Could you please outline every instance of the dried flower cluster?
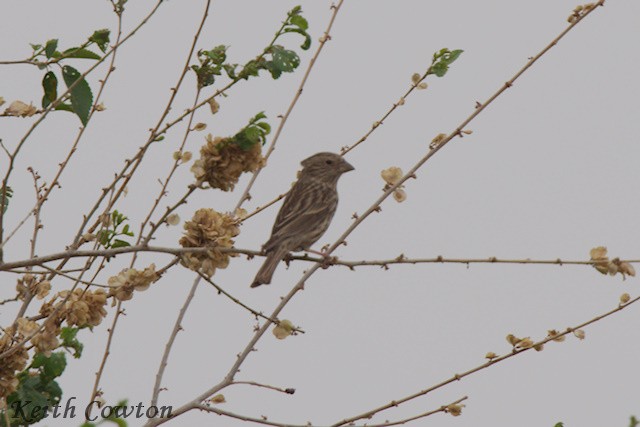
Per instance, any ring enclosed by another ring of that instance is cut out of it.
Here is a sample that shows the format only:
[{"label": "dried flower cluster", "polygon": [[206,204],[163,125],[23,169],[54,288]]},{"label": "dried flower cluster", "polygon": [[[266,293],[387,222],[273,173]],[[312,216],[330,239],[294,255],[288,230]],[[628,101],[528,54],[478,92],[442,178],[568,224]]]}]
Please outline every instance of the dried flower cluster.
[{"label": "dried flower cluster", "polygon": [[627,275],[634,277],[636,273],[634,267],[628,262],[619,260],[619,258],[609,259],[607,255],[607,248],[601,246],[591,249],[590,253],[591,261],[595,261],[593,265],[596,270],[603,274],[608,274],[612,276],[618,273],[622,275],[625,280]]},{"label": "dried flower cluster", "polygon": [[49,294],[51,287],[50,282],[43,278],[39,280],[35,275],[27,273],[17,280],[16,289],[19,299],[23,301],[30,296],[36,296],[40,300],[44,298]]},{"label": "dried flower cluster", "polygon": [[[383,191],[387,191],[390,187],[396,184],[404,175],[402,171],[399,167],[392,166],[386,169],[381,172],[381,176],[386,183]],[[403,188],[405,186],[401,185],[394,190],[393,195],[394,199],[398,202],[403,202],[406,198],[406,193]]]},{"label": "dried flower cluster", "polygon": [[[28,351],[22,346],[15,351],[2,359],[2,363],[0,363],[0,400],[2,400],[15,391],[19,383],[15,374],[25,369],[28,359]],[[17,342],[21,341],[25,337],[19,333],[14,337],[15,328],[11,327],[6,329],[4,334],[0,338],[0,353],[7,351]]]},{"label": "dried flower cluster", "polygon": [[265,164],[265,161],[261,154],[261,144],[255,144],[247,150],[243,149],[236,144],[228,142],[228,138],[214,137],[209,133],[206,138],[206,144],[200,149],[200,158],[194,162],[191,169],[199,183],[204,182],[208,182],[211,187],[220,189],[224,191],[229,191],[233,190],[235,185],[238,181],[240,175],[244,172],[252,172],[257,170]]},{"label": "dried flower cluster", "polygon": [[37,108],[32,104],[27,104],[21,101],[17,100],[11,103],[7,109],[6,107],[4,114],[8,116],[27,117],[33,116],[37,112]]},{"label": "dried flower cluster", "polygon": [[210,208],[204,208],[196,211],[192,219],[184,223],[185,235],[178,241],[183,248],[199,248],[206,247],[210,249],[206,252],[194,253],[188,253],[182,256],[182,264],[193,270],[201,272],[210,278],[217,268],[224,268],[228,266],[230,256],[236,255],[228,253],[221,253],[220,248],[232,248],[234,243],[233,238],[239,234],[240,219],[231,216],[227,214],[221,214]]},{"label": "dried flower cluster", "polygon": [[[107,300],[107,294],[102,288],[94,291],[77,288],[72,291],[66,290],[58,293],[40,308],[40,314],[48,318],[44,322],[42,330],[31,339],[31,343],[42,353],[48,354],[59,346],[58,336],[62,322],[66,321],[69,326],[86,327],[98,326],[107,313],[104,307]],[[29,323],[28,328],[35,327]]]},{"label": "dried flower cluster", "polygon": [[566,20],[570,23],[574,23],[588,12],[595,7],[595,3],[586,3],[588,4],[578,6],[573,10],[571,15]]},{"label": "dried flower cluster", "polygon": [[145,291],[151,284],[159,279],[159,276],[155,270],[155,264],[151,264],[150,266],[141,271],[131,268],[122,270],[117,276],[113,276],[108,279],[108,283],[111,288],[108,297],[114,297],[120,301],[124,301],[132,299],[134,290],[139,291]]}]

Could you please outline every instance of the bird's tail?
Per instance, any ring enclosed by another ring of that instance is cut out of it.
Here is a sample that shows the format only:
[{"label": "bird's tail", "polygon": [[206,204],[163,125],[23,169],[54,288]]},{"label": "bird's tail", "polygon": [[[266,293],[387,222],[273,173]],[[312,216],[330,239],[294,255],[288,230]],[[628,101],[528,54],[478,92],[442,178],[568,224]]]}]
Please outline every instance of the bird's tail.
[{"label": "bird's tail", "polygon": [[266,258],[263,264],[260,269],[256,275],[251,287],[254,288],[263,284],[270,284],[273,274],[279,263],[284,257],[288,251],[279,248],[275,248],[274,250],[268,253]]}]

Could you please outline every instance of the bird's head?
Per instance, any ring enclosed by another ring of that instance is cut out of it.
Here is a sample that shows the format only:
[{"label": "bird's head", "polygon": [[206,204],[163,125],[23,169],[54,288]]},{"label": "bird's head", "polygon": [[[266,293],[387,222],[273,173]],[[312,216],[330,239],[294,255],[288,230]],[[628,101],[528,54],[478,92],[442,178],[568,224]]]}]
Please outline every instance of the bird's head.
[{"label": "bird's head", "polygon": [[354,170],[354,167],[346,161],[339,155],[328,152],[320,152],[306,159],[301,162],[303,169],[301,173],[302,176],[315,177],[324,177],[336,179],[341,175],[346,172]]}]

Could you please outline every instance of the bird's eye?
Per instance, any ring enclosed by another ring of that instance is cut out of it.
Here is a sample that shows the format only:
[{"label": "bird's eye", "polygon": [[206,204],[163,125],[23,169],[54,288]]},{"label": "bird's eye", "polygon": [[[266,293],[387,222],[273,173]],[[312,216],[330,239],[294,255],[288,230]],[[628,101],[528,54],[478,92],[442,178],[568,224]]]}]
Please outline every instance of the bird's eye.
[{"label": "bird's eye", "polygon": [[332,165],[333,163],[333,161],[331,160],[327,160],[324,162],[328,165]]}]

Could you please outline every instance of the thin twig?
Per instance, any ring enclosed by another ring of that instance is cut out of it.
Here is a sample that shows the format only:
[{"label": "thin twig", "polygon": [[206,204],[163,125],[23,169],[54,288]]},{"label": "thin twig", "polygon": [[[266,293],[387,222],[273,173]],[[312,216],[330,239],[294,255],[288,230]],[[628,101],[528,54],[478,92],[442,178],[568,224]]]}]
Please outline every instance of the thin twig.
[{"label": "thin twig", "polygon": [[[257,318],[262,318],[271,322],[275,324],[280,324],[280,321],[276,318],[272,318],[264,315],[263,313],[251,308],[238,299],[233,296],[211,280],[211,279],[202,273],[198,271],[197,274],[216,289],[218,293],[224,295],[236,304],[245,309],[255,316]],[[306,333],[302,329],[295,327],[293,331],[301,333]]]},{"label": "thin twig", "polygon": [[178,315],[168,341],[165,346],[165,349],[157,372],[151,400],[151,406],[157,406],[158,398],[160,392],[163,375],[168,362],[168,358],[178,333],[182,328],[182,322],[189,306],[194,297],[198,285],[200,281],[200,277],[196,277],[184,303],[181,308]]},{"label": "thin twig", "polygon": [[[98,389],[102,374],[106,365],[107,360],[110,353],[110,349],[113,336],[112,330],[113,332],[117,325],[121,311],[122,301],[118,300],[111,327],[108,330],[107,342],[105,348],[105,350],[102,356],[100,365],[98,370],[95,374],[95,378],[89,402],[93,402],[97,396],[98,392]],[[89,405],[88,410],[89,415],[90,415],[94,405]]]},{"label": "thin twig", "polygon": [[392,408],[443,387],[452,383],[457,382],[463,378],[487,368],[512,357],[536,348],[540,348],[545,344],[583,328],[624,309],[640,300],[640,297],[636,297],[625,304],[621,304],[616,308],[573,327],[569,327],[563,332],[554,335],[550,335],[526,348],[514,348],[511,353],[502,356],[496,357],[480,365],[459,374],[455,374],[451,377],[433,386],[376,408],[356,416],[346,418],[330,426],[333,427],[338,427],[350,424],[361,419],[367,419],[379,412]]}]

